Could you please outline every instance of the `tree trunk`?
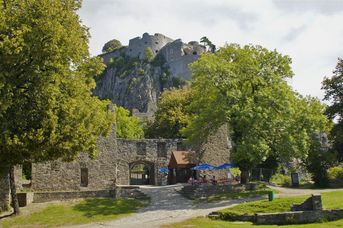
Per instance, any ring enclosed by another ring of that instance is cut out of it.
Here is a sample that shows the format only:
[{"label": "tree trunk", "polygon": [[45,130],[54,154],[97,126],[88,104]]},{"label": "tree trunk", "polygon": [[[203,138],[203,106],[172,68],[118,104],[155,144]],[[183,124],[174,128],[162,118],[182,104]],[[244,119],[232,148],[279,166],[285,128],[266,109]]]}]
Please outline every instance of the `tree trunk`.
[{"label": "tree trunk", "polygon": [[247,184],[249,179],[249,171],[247,170],[242,170],[241,173],[241,184]]},{"label": "tree trunk", "polygon": [[10,166],[10,185],[11,195],[12,205],[14,210],[14,214],[17,215],[19,215],[20,214],[19,205],[16,192],[15,178],[14,175],[14,165]]}]

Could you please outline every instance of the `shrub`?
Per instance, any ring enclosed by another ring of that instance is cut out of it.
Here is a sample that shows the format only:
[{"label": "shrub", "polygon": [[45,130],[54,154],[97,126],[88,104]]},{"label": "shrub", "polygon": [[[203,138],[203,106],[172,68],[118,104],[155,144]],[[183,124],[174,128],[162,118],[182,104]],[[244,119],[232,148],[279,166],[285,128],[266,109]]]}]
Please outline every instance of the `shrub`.
[{"label": "shrub", "polygon": [[328,172],[329,180],[333,182],[340,181],[342,181],[343,179],[343,167],[337,166],[335,167],[333,167],[328,170]]},{"label": "shrub", "polygon": [[276,173],[278,174],[275,174],[271,177],[270,182],[275,184],[278,185],[282,186],[287,187],[291,186],[291,178],[292,177],[288,176],[282,174]]}]

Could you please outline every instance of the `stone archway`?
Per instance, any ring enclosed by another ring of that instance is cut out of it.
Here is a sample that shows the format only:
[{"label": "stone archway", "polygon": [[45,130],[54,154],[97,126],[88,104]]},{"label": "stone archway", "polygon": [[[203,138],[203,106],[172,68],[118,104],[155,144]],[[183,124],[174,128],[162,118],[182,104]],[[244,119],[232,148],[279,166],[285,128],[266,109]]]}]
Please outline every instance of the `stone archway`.
[{"label": "stone archway", "polygon": [[129,184],[132,185],[154,185],[155,183],[155,169],[154,171],[155,166],[154,163],[146,161],[136,161],[129,164]]}]

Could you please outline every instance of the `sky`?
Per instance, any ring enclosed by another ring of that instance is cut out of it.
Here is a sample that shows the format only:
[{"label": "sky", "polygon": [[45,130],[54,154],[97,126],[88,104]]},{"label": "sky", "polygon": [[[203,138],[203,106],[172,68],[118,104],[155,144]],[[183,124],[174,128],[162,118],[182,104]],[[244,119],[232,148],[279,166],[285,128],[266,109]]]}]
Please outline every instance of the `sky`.
[{"label": "sky", "polygon": [[199,41],[201,37],[206,36],[219,48],[227,43],[237,43],[243,45],[248,44],[261,45],[271,50],[275,49],[279,52],[292,58],[292,68],[295,76],[288,82],[295,90],[304,95],[311,95],[322,99],[325,93],[321,89],[321,83],[324,77],[330,77],[337,63],[339,57],[343,58],[343,0],[83,0],[83,7],[78,11],[83,24],[90,28],[90,51],[92,55],[100,54],[103,46],[106,42],[114,38],[119,40],[126,46],[131,38],[141,36],[145,31],[150,34],[161,33],[173,39],[181,38],[184,42]]}]

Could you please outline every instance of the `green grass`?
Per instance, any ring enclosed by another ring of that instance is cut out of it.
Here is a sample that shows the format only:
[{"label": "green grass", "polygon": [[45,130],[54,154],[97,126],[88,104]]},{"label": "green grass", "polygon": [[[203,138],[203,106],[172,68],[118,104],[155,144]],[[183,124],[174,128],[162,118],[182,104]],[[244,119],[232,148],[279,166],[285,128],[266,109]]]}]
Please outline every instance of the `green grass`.
[{"label": "green grass", "polygon": [[221,227],[228,228],[272,228],[276,227],[287,228],[342,228],[343,226],[343,219],[335,221],[322,223],[317,223],[298,225],[284,225],[280,226],[274,225],[254,225],[250,222],[231,222],[216,220],[212,220],[207,218],[201,217],[192,219],[179,223],[163,226],[161,227],[168,228],[223,228]]},{"label": "green grass", "polygon": [[221,193],[209,196],[207,199],[208,202],[213,202],[217,201],[228,200],[244,198],[249,198],[258,196],[263,195],[267,195],[270,190],[256,190],[252,191],[235,192],[225,193]]},{"label": "green grass", "polygon": [[[240,204],[236,206],[222,210],[221,212],[233,214],[238,215],[244,214],[251,215],[255,213],[281,212],[290,210],[290,205],[294,203],[301,203],[310,196],[298,196],[296,197],[288,197],[275,199],[275,200],[270,202],[266,200],[259,201]],[[252,227],[261,228],[280,227],[275,225],[274,226],[268,225],[254,225],[249,222],[233,222],[217,220],[213,220],[206,218],[201,217],[199,218],[191,219],[183,222],[169,225],[164,227],[228,227],[233,228],[237,227],[244,228],[254,228]],[[326,209],[334,209],[343,208],[343,191],[333,191],[335,192],[322,193],[322,197],[323,207]],[[343,227],[343,219],[335,221],[327,222],[310,224],[298,225],[292,225],[282,226],[282,228],[294,227],[301,228],[326,228]]]},{"label": "green grass", "polygon": [[20,216],[7,219],[0,223],[0,227],[24,227],[53,227],[65,225],[82,224],[117,219],[128,215],[137,211],[137,210],[145,205],[143,202],[131,199],[116,199],[118,200],[107,198],[94,198],[80,201],[76,204],[66,203],[48,206],[48,207],[32,214],[25,216]]},{"label": "green grass", "polygon": [[[243,203],[234,207],[228,208],[220,211],[224,213],[229,213],[235,215],[240,215],[245,214],[252,215],[256,213],[264,213],[281,212],[290,211],[290,204],[301,203],[309,196],[298,196],[296,197],[292,197],[278,198],[271,202],[267,200],[263,200],[254,202]],[[343,191],[334,191],[336,192],[323,193],[322,195],[323,207],[326,209],[332,209],[343,208]]]}]

